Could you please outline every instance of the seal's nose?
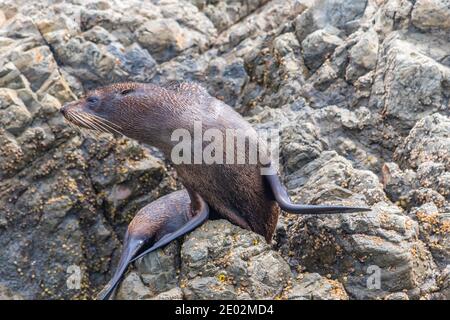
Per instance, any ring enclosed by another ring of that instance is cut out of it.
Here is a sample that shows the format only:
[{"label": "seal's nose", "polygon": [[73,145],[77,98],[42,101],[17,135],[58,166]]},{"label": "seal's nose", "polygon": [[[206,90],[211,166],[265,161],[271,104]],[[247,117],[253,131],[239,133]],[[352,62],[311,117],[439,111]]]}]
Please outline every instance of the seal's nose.
[{"label": "seal's nose", "polygon": [[66,112],[66,105],[64,105],[64,106],[60,108],[60,110],[61,114],[65,116]]}]

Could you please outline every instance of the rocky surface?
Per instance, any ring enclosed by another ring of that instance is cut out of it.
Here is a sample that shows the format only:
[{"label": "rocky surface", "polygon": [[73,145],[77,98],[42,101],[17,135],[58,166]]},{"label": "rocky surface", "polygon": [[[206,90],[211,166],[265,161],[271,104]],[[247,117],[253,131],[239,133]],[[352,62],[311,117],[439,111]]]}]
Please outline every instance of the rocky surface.
[{"label": "rocky surface", "polygon": [[152,253],[136,262],[137,271],[130,272],[123,281],[116,296],[120,299],[147,299],[151,297],[159,299],[237,299],[241,300],[252,299],[349,299],[342,284],[337,281],[331,280],[316,273],[304,273],[294,276],[288,264],[282,256],[271,248],[261,236],[233,225],[225,220],[216,220],[208,222],[185,237],[181,247],[175,242],[162,251]]},{"label": "rocky surface", "polygon": [[273,244],[267,245],[260,237],[223,221],[211,221],[181,240],[145,257],[130,270],[117,293],[117,299],[247,299],[252,298],[313,299],[449,299],[450,232],[450,111],[450,10],[448,0],[394,0],[204,1],[200,0],[120,1],[4,1],[0,2],[0,230],[0,299],[80,299],[93,297],[110,277],[118,258],[124,228],[139,208],[160,196],[180,187],[171,169],[158,152],[126,139],[104,135],[94,136],[71,129],[58,112],[60,106],[92,88],[117,81],[137,81],[163,83],[172,80],[193,80],[202,83],[212,95],[219,97],[246,116],[256,128],[280,128],[282,174],[293,200],[304,202],[369,205],[374,209],[369,213],[322,217],[282,215]]}]

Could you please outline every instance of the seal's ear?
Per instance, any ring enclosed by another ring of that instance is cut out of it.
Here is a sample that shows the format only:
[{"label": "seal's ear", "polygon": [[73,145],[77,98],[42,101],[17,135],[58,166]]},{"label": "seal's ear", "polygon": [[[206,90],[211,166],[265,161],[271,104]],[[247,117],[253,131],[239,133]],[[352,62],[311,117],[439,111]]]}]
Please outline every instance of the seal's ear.
[{"label": "seal's ear", "polygon": [[121,95],[126,95],[130,93],[134,92],[134,89],[130,88],[129,89],[125,89],[121,91]]}]

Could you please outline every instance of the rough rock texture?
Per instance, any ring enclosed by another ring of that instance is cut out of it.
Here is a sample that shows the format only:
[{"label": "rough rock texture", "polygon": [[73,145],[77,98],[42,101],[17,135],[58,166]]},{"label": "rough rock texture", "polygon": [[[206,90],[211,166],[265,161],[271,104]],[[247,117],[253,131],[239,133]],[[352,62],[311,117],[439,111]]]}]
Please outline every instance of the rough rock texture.
[{"label": "rough rock texture", "polygon": [[59,107],[94,87],[118,81],[137,81],[163,83],[172,80],[195,80],[247,117],[257,129],[280,129],[280,159],[283,177],[293,199],[300,202],[370,205],[373,212],[340,216],[282,216],[271,248],[258,236],[223,221],[211,221],[183,239],[138,261],[121,284],[117,299],[277,298],[288,299],[449,299],[450,259],[450,161],[450,22],[449,0],[354,0],[299,0],[215,1],[189,0],[131,1],[43,1],[7,0],[0,2],[0,247],[0,299],[91,298],[107,282],[117,262],[124,228],[139,208],[160,196],[180,187],[173,173],[157,152],[127,139],[104,135],[94,136],[71,129],[58,112]]},{"label": "rough rock texture", "polygon": [[[175,242],[164,249],[164,253],[158,252],[152,253],[137,262],[137,269],[141,277],[134,271],[130,272],[123,281],[117,293],[116,297],[120,299],[148,299],[150,292],[155,298],[168,299],[285,299],[349,299],[341,283],[327,279],[316,273],[312,274],[303,274],[295,278],[287,263],[280,254],[272,249],[261,236],[233,225],[225,220],[215,220],[206,223],[185,237],[180,250]],[[164,276],[164,281],[159,281],[154,277],[148,278],[149,273],[156,273]],[[182,259],[175,263],[179,255]],[[172,255],[167,255],[167,251],[171,251]]]}]

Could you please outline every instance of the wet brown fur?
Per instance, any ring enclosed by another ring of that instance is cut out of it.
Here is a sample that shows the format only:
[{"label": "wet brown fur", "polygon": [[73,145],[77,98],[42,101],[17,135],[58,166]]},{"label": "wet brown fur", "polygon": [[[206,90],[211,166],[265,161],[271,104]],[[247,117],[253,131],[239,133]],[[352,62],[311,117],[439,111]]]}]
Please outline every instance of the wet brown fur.
[{"label": "wet brown fur", "polygon": [[183,189],[161,197],[140,209],[128,226],[128,234],[141,239],[151,239],[153,243],[157,241],[164,235],[175,231],[185,224],[191,217],[190,200],[187,190]]},{"label": "wet brown fur", "polygon": [[[241,129],[251,132],[250,143],[257,143],[256,133],[249,123],[229,106],[209,95],[205,89],[194,83],[173,83],[163,87],[151,84],[121,83],[98,89],[88,93],[86,97],[65,106],[64,115],[72,122],[80,126],[86,126],[69,115],[93,114],[114,124],[116,129],[126,136],[161,149],[167,158],[170,159],[172,147],[177,143],[169,140],[174,129],[184,128],[193,134],[193,121],[202,121],[204,131],[210,128],[215,128],[223,132],[227,129]],[[260,171],[260,165],[193,164],[173,165],[186,188],[199,194],[215,212],[233,223],[262,235],[270,243],[281,210],[275,201],[271,191],[264,181]],[[95,108],[87,102],[87,97],[97,97],[99,101]]]}]

